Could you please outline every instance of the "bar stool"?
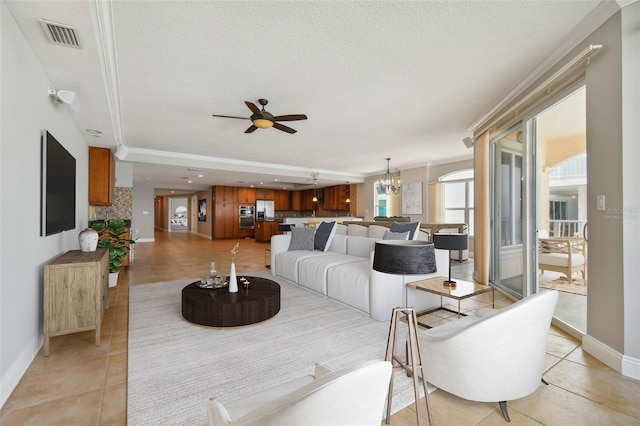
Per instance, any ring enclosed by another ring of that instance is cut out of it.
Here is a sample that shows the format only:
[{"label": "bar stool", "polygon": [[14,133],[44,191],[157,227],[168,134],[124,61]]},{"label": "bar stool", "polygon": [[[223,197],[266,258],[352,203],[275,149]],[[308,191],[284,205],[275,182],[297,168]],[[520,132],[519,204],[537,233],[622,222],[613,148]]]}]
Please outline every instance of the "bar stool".
[{"label": "bar stool", "polygon": [[[420,343],[417,333],[417,316],[414,308],[399,308],[393,308],[386,351],[385,360],[392,363],[393,371],[400,370],[405,370],[409,376],[413,376],[413,381],[415,400],[415,408],[417,416],[417,425],[421,426],[421,419],[419,407],[419,402],[420,396],[418,383],[419,379],[417,372],[421,370],[429,425],[432,425],[432,420],[429,399],[428,387],[421,354]],[[406,345],[407,361],[403,363],[397,355],[398,329],[400,320],[402,321],[402,315],[406,316],[406,321],[408,328],[408,335]],[[393,388],[393,375],[389,385],[389,391],[387,401],[386,424],[389,424],[391,411]]]}]

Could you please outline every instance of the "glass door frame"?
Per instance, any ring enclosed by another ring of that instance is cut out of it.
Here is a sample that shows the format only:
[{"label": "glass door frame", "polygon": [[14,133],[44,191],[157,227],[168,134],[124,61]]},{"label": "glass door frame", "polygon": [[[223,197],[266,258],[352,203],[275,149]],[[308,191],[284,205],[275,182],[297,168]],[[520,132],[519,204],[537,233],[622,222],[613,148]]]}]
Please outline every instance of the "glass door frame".
[{"label": "glass door frame", "polygon": [[[537,235],[536,230],[538,225],[537,202],[538,175],[536,171],[537,153],[536,133],[535,128],[536,124],[535,117],[531,116],[519,121],[490,139],[490,221],[491,225],[490,240],[491,253],[490,258],[490,272],[489,277],[490,283],[513,297],[522,298],[538,292],[537,271]],[[500,274],[500,258],[502,243],[502,225],[500,221],[499,212],[501,208],[501,193],[498,188],[502,186],[501,165],[501,157],[502,150],[498,145],[506,135],[522,129],[522,175],[521,198],[522,218],[521,229],[522,239],[521,248],[522,280],[521,287],[515,290],[501,283]]]}]

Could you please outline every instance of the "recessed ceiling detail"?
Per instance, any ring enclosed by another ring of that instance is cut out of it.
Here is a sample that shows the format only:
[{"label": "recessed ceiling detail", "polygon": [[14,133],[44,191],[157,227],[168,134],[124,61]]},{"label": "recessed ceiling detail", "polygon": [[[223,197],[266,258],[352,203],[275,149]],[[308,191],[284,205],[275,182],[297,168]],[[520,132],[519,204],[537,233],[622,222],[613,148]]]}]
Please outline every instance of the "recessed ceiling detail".
[{"label": "recessed ceiling detail", "polygon": [[48,39],[51,43],[71,47],[82,49],[82,46],[78,30],[77,28],[72,26],[41,19],[40,22]]}]

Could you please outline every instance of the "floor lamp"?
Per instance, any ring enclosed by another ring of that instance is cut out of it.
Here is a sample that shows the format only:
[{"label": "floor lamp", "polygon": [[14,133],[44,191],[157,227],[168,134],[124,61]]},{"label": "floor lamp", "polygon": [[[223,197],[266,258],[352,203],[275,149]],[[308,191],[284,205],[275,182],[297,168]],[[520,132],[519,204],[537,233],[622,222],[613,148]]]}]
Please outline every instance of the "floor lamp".
[{"label": "floor lamp", "polygon": [[466,250],[468,247],[468,235],[461,233],[435,233],[433,236],[433,241],[435,248],[440,249],[449,250],[449,271],[448,280],[445,280],[443,284],[446,287],[456,287],[456,281],[451,280],[451,251],[458,250]]},{"label": "floor lamp", "polygon": [[[393,371],[402,369],[413,377],[417,424],[421,426],[421,417],[418,403],[420,398],[418,380],[420,370],[423,383],[429,425],[432,421],[427,384],[421,352],[420,341],[417,335],[417,316],[414,308],[404,308],[398,307],[393,310],[390,326],[385,359],[392,363]],[[397,275],[422,275],[437,272],[434,244],[423,241],[411,240],[389,240],[387,241],[377,241],[375,245],[373,269],[379,272]],[[404,317],[406,317],[406,323],[408,327],[407,345],[407,352],[410,356],[410,361],[403,362],[396,353],[398,338],[398,328]],[[389,425],[393,391],[393,376],[390,382],[387,400],[386,423]]]}]

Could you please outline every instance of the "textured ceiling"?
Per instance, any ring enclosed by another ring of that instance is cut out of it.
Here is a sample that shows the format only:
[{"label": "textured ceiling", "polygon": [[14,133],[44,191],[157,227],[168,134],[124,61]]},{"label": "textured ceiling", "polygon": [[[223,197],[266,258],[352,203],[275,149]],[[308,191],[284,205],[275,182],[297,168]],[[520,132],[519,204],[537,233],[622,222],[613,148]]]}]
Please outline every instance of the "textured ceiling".
[{"label": "textured ceiling", "polygon": [[[91,145],[115,147],[118,139],[130,149],[126,161],[134,162],[134,180],[151,182],[162,188],[217,184],[255,184],[301,186],[312,184],[311,172],[318,172],[318,183],[358,182],[383,171],[389,156],[393,170],[472,158],[472,152],[462,142],[471,124],[495,105],[552,54],[602,2],[598,1],[414,1],[374,2],[352,1],[259,2],[195,1],[118,1],[108,2],[68,1],[10,1],[6,2],[56,88],[76,91],[82,108],[73,115]],[[270,100],[266,109],[275,115],[305,113],[309,120],[286,123],[299,131],[292,135],[271,128],[244,135],[250,113],[243,101],[257,102],[260,97]],[[38,22],[42,18],[79,27],[83,50],[49,44]],[[247,116],[247,120],[216,118],[212,114]],[[84,131],[88,128],[104,132],[99,139]]]}]

